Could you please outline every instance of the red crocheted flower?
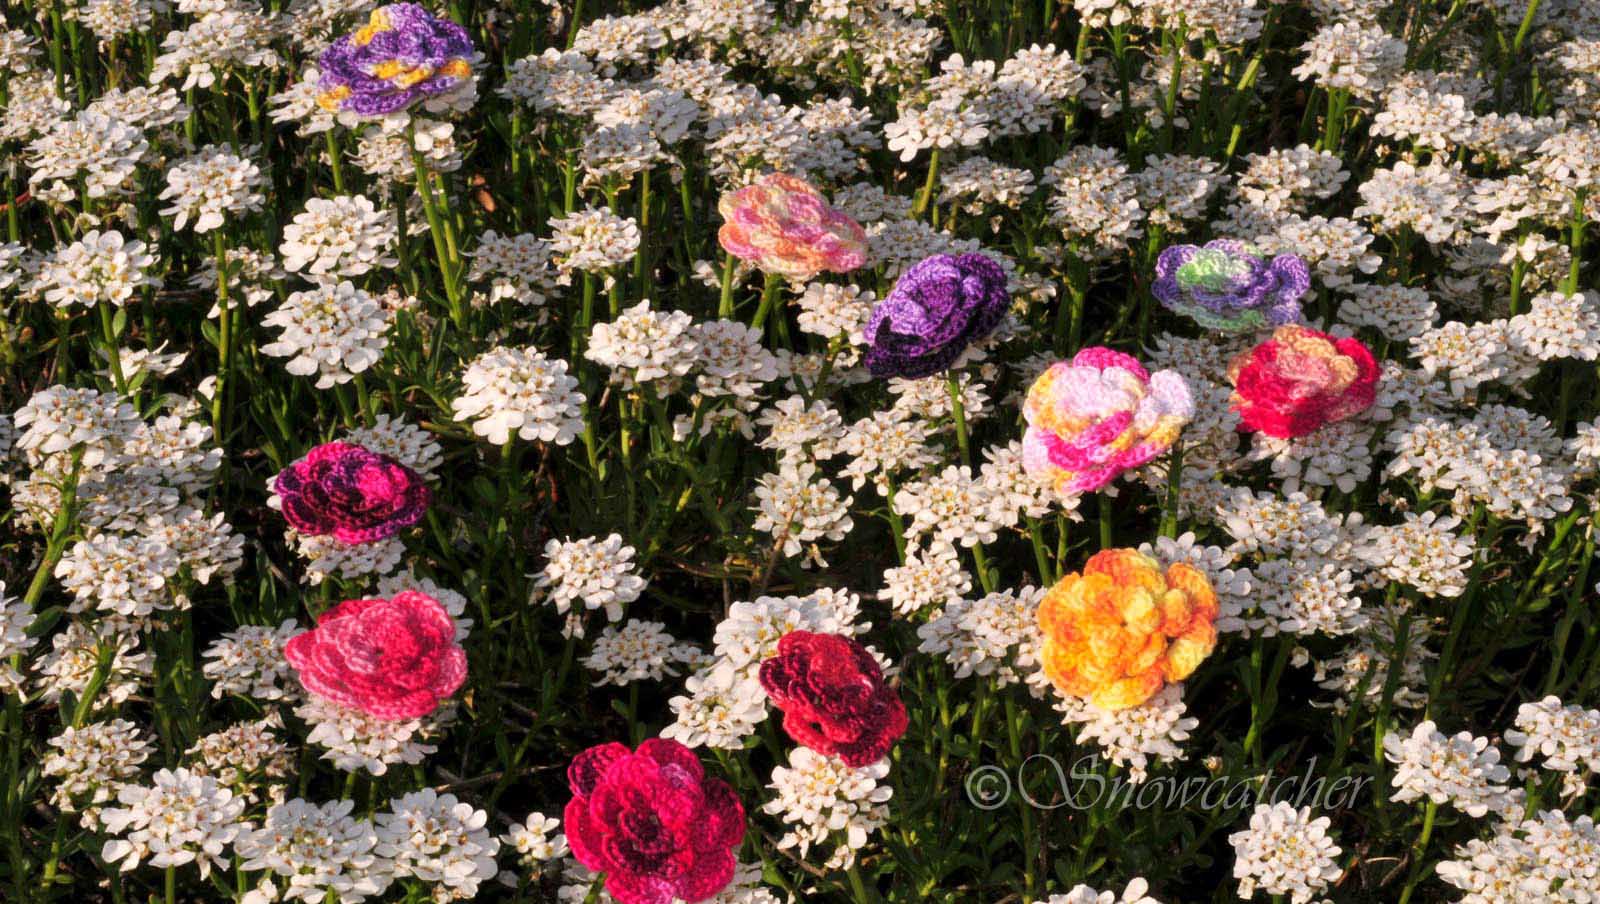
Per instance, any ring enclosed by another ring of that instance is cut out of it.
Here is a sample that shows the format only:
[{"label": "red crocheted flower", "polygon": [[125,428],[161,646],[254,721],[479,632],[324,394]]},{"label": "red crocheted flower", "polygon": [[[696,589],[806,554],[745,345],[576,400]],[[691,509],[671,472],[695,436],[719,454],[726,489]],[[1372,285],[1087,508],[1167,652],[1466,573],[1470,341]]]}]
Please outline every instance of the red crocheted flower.
[{"label": "red crocheted flower", "polygon": [[390,457],[354,444],[335,442],[320,445],[279,473],[272,486],[281,501],[282,513],[298,533],[310,536],[331,534],[342,543],[359,544],[385,539],[422,519],[430,499],[430,491],[415,471]]},{"label": "red crocheted flower", "polygon": [[1370,351],[1356,338],[1338,338],[1298,325],[1284,325],[1275,330],[1272,337],[1234,359],[1227,372],[1235,390],[1232,399],[1241,416],[1241,431],[1258,431],[1277,439],[1309,435],[1327,424],[1353,416],[1371,406],[1375,399],[1379,369]]},{"label": "red crocheted flower", "polygon": [[644,741],[635,752],[616,742],[590,747],[573,759],[567,774],[574,797],[565,807],[564,822],[572,855],[587,868],[605,874],[606,891],[621,904],[669,904],[674,898],[691,903],[713,897],[731,882],[735,868],[734,849],[741,843],[745,829],[744,810],[733,789],[721,779],[705,777],[699,760],[688,748],[675,741],[657,738]]},{"label": "red crocheted flower", "polygon": [[784,713],[784,729],[796,742],[825,755],[836,755],[849,766],[860,767],[881,760],[909,725],[904,704],[886,683],[878,663],[860,643],[846,636],[795,630],[780,639],[775,656],[762,663],[758,678],[771,699]]},{"label": "red crocheted flower", "polygon": [[319,617],[317,626],[288,640],[284,654],[309,692],[380,719],[396,721],[419,718],[432,712],[463,683],[468,672],[465,651],[455,641],[455,625],[445,608],[436,599],[417,591],[404,591],[391,598],[346,600]]}]

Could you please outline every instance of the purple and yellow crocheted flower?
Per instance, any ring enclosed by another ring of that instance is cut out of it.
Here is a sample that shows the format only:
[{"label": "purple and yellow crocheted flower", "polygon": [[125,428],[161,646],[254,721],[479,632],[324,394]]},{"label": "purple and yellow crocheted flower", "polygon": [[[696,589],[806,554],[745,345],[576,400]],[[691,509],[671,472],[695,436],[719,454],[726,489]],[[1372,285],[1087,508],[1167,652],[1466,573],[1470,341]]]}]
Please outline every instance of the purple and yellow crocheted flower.
[{"label": "purple and yellow crocheted flower", "polygon": [[349,112],[364,116],[378,117],[404,110],[417,102],[450,94],[470,83],[475,50],[466,31],[457,24],[436,17],[420,6],[412,3],[398,3],[375,8],[366,26],[338,39],[319,56],[318,105],[331,112]]},{"label": "purple and yellow crocheted flower", "polygon": [[991,333],[1001,323],[1010,302],[1005,271],[994,261],[981,253],[955,255],[937,254],[918,262],[901,276],[889,295],[872,310],[865,331],[869,346],[863,359],[874,377],[924,378],[946,370],[969,344]]},{"label": "purple and yellow crocheted flower", "polygon": [[1299,299],[1310,289],[1310,272],[1304,261],[1294,254],[1281,254],[1269,260],[1247,243],[1231,240],[1214,240],[1203,246],[1177,245],[1165,249],[1158,258],[1152,293],[1165,307],[1190,317],[1206,327],[1227,332],[1245,332],[1301,321]]}]

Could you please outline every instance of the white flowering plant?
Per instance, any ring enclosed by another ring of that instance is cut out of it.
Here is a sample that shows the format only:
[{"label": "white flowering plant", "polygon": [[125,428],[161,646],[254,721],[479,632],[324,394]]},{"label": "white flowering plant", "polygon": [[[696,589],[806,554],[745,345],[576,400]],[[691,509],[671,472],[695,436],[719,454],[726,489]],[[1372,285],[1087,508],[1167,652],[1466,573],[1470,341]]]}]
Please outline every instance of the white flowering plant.
[{"label": "white flowering plant", "polygon": [[0,900],[21,902],[372,902],[1124,904],[1600,901],[1600,569],[1595,569],[1600,468],[1600,1],[1570,0],[6,0],[0,22]]}]

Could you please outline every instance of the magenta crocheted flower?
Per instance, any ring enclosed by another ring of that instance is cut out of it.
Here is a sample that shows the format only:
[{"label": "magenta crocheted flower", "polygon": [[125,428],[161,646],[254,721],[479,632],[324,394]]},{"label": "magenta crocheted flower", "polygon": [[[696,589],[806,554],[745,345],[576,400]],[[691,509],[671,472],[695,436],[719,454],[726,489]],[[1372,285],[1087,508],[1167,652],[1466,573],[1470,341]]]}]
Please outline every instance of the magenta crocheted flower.
[{"label": "magenta crocheted flower", "polygon": [[434,598],[417,591],[404,591],[391,598],[347,600],[320,616],[316,627],[292,637],[285,646],[285,658],[296,670],[304,687],[311,693],[382,720],[399,721],[427,716],[462,685],[468,672],[465,650],[455,642],[455,624],[443,606]]},{"label": "magenta crocheted flower", "polygon": [[673,740],[654,738],[642,742],[636,751],[616,742],[591,747],[574,758],[567,771],[573,797],[564,810],[564,822],[572,855],[587,868],[605,874],[605,891],[622,904],[669,904],[675,899],[693,903],[711,898],[730,884],[735,868],[735,850],[745,834],[745,812],[733,789],[720,779],[706,777],[698,758],[685,746]]},{"label": "magenta crocheted flower", "polygon": [[849,766],[863,767],[883,758],[909,725],[906,710],[896,691],[887,684],[877,661],[860,643],[851,637],[797,630],[784,635],[778,643],[776,655],[760,664],[759,681],[775,705],[784,712],[783,728],[796,742],[825,755],[836,755]]},{"label": "magenta crocheted flower", "polygon": [[308,536],[329,535],[346,544],[363,544],[385,539],[418,522],[425,514],[431,495],[419,474],[395,459],[353,444],[336,442],[316,446],[303,458],[281,471],[272,484],[286,519],[298,533]]}]

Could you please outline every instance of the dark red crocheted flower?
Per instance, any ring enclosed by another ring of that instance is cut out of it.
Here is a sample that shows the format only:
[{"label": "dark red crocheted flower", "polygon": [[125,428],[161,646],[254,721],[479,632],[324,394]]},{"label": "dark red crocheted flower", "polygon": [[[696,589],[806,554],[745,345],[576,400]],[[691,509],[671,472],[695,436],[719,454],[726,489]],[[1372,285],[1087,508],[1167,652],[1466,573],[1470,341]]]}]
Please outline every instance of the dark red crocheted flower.
[{"label": "dark red crocheted flower", "polygon": [[838,756],[846,764],[857,768],[881,760],[909,725],[904,704],[886,683],[877,661],[860,643],[846,636],[794,630],[780,639],[775,656],[762,663],[758,679],[775,705],[784,711],[784,729],[795,741],[819,753]]},{"label": "dark red crocheted flower", "polygon": [[1310,434],[1327,424],[1353,416],[1371,406],[1375,400],[1379,369],[1370,351],[1356,338],[1340,338],[1297,325],[1280,326],[1271,337],[1236,358],[1227,371],[1234,388],[1232,400],[1241,417],[1241,431],[1258,431],[1274,438],[1291,438]]},{"label": "dark red crocheted flower", "polygon": [[301,534],[311,536],[331,534],[342,543],[359,544],[385,539],[418,522],[425,514],[431,494],[418,473],[389,456],[367,450],[359,445],[336,442],[320,445],[279,473],[272,487],[280,499],[284,518]]},{"label": "dark red crocheted flower", "polygon": [[564,810],[565,829],[573,856],[587,868],[605,874],[606,891],[621,904],[669,904],[674,898],[691,903],[715,896],[731,882],[736,865],[734,852],[745,832],[745,812],[733,789],[721,779],[705,777],[699,759],[685,746],[673,740],[656,738],[644,741],[634,752],[617,742],[588,748],[572,760],[567,775],[574,796]]},{"label": "dark red crocheted flower", "polygon": [[455,624],[441,603],[430,596],[416,591],[404,591],[391,598],[347,600],[320,616],[316,628],[291,637],[285,648],[285,658],[296,669],[304,688],[317,695],[383,720],[397,721],[425,717],[461,686],[468,672],[465,650],[455,642]]}]

